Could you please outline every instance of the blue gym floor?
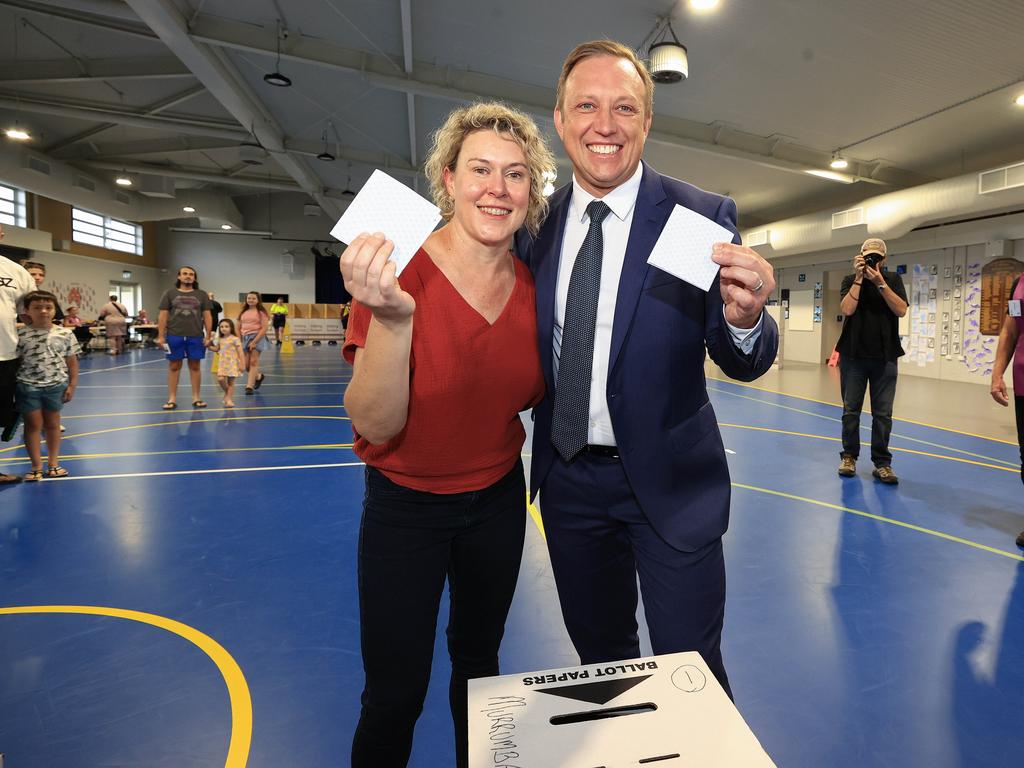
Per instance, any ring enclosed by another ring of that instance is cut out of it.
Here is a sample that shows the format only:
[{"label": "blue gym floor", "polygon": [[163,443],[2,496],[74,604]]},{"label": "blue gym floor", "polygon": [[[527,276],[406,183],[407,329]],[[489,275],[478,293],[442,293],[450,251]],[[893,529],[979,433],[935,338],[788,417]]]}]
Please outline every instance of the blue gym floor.
[{"label": "blue gym floor", "polygon": [[[166,366],[160,353],[144,350],[114,358],[96,354],[83,360],[79,391],[64,413],[63,463],[71,478],[0,487],[0,748],[7,768],[235,766],[309,768],[346,765],[362,687],[354,566],[364,470],[352,452],[350,426],[340,402],[351,371],[334,347],[304,347],[285,355],[275,347],[264,356],[266,383],[254,396],[237,395],[238,408],[223,410],[213,376],[204,371],[205,410],[163,411]],[[726,538],[729,590],[724,649],[738,708],[780,768],[1021,766],[1024,753],[1024,562],[1012,541],[1024,527],[1016,444],[898,420],[892,436],[899,487],[877,485],[865,460],[856,479],[837,478],[839,407],[724,381],[708,381],[729,454],[734,484],[732,526]],[[576,660],[561,623],[540,527],[530,524],[521,579],[502,650],[503,672],[569,666]],[[431,692],[417,732],[414,768],[443,768],[453,764],[442,609]],[[28,471],[23,446],[0,444],[0,471]],[[187,400],[187,375],[178,392]]]}]

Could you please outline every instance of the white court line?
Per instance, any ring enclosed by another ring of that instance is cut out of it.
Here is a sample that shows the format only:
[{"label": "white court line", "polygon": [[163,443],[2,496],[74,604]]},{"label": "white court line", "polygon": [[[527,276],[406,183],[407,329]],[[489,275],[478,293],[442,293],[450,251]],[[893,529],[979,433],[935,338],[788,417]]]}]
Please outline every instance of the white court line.
[{"label": "white court line", "polygon": [[736,451],[726,448],[725,451],[727,454],[736,455]]},{"label": "white court line", "polygon": [[[99,385],[88,385],[76,387],[79,389],[89,389],[96,388],[101,389],[124,388],[136,389],[141,388],[161,388],[166,389],[166,383],[161,384],[121,384]],[[324,382],[306,382],[284,383],[264,383],[262,387],[282,387],[315,386],[349,383],[348,379],[340,381]]]},{"label": "white court line", "polygon": [[44,482],[57,481],[71,481],[149,477],[245,472],[295,470],[363,466],[363,462],[283,466],[250,467],[156,472],[131,473],[79,476],[71,476],[60,478],[46,478]]},{"label": "white court line", "polygon": [[116,370],[160,362],[164,362],[163,358],[155,360],[144,361],[106,368],[100,369],[96,369],[80,370],[79,375],[80,376],[97,373],[103,373]]}]

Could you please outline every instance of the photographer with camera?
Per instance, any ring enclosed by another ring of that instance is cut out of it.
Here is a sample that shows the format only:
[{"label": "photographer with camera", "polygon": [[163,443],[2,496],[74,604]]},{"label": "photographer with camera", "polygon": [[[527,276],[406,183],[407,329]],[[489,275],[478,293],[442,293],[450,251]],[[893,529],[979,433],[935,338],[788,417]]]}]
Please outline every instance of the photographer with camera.
[{"label": "photographer with camera", "polygon": [[873,476],[882,483],[897,484],[898,478],[891,467],[891,454],[888,448],[897,380],[897,359],[905,353],[899,342],[898,319],[906,314],[909,305],[901,275],[885,271],[886,243],[878,238],[868,238],[853,262],[855,272],[845,277],[841,286],[841,310],[845,318],[842,333],[836,347],[839,353],[841,393],[843,401],[842,432],[843,449],[838,474],[843,477],[855,477],[860,447],[860,417],[866,390],[870,386],[872,421],[871,459],[874,465]]}]

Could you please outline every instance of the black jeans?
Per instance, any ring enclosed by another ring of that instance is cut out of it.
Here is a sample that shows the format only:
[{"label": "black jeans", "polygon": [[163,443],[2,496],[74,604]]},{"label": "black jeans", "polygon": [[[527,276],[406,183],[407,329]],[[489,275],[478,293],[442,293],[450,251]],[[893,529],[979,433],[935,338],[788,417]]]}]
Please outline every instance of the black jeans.
[{"label": "black jeans", "polygon": [[0,361],[0,431],[12,425],[17,417],[15,410],[14,403],[16,384],[16,373],[21,359],[16,358],[12,360]]},{"label": "black jeans", "polygon": [[457,766],[467,766],[467,679],[498,674],[498,650],[518,577],[525,532],[525,482],[522,464],[518,461],[510,473],[491,486],[478,491],[453,494],[433,494],[409,489],[394,483],[374,468],[366,468],[366,490],[359,546],[359,585],[362,652],[366,681],[352,751],[352,768],[400,768],[406,765],[412,748],[413,731],[428,688],[439,603],[446,578],[451,601],[446,637],[452,666],[449,694],[455,728]]},{"label": "black jeans", "polygon": [[896,390],[897,374],[897,362],[880,359],[846,358],[840,356],[841,393],[843,400],[842,433],[843,453],[857,460],[860,450],[860,417],[866,390],[870,387],[871,408],[872,412],[871,451],[872,462],[876,467],[889,466],[893,458],[888,446],[892,425],[892,413]]}]

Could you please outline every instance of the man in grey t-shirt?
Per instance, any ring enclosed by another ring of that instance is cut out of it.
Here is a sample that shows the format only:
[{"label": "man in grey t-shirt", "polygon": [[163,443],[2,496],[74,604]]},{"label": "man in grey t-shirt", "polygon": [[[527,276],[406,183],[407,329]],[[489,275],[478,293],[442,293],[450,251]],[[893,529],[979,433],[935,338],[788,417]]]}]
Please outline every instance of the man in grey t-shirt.
[{"label": "man in grey t-shirt", "polygon": [[165,292],[159,304],[158,330],[156,344],[166,349],[169,362],[168,379],[168,394],[163,410],[172,410],[177,407],[176,394],[183,359],[188,359],[193,408],[204,408],[207,404],[200,398],[201,378],[200,362],[205,356],[205,350],[212,338],[212,325],[211,302],[206,292],[200,290],[196,270],[189,266],[183,266],[179,270],[174,288]]}]

